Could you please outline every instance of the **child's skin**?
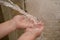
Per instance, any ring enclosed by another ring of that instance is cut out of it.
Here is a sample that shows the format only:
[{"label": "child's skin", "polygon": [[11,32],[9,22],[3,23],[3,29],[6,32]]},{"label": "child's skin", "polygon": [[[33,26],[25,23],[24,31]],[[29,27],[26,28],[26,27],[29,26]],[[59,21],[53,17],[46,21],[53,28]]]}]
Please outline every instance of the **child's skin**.
[{"label": "child's skin", "polygon": [[[19,38],[18,40],[33,40],[38,36],[40,35],[43,29],[43,25],[42,22],[38,22],[38,24],[34,24],[34,22],[33,21],[29,19],[25,19],[25,17],[21,15],[18,15],[16,16],[12,19],[1,24],[0,25],[0,39],[8,34],[13,31],[17,29],[22,29],[20,28],[24,29],[25,27],[25,31],[26,30],[24,34],[20,37]],[[35,25],[35,29],[34,27]]]}]

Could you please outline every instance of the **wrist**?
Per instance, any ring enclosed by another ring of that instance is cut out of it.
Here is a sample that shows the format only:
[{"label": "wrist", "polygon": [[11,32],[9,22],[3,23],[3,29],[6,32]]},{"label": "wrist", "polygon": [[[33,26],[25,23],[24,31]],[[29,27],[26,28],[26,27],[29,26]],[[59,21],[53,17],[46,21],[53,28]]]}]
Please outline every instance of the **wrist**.
[{"label": "wrist", "polygon": [[35,40],[36,36],[30,32],[26,32],[21,36],[20,37],[18,40]]},{"label": "wrist", "polygon": [[11,27],[15,30],[16,28],[16,22],[15,24],[14,20],[10,20],[10,22],[9,23]]},{"label": "wrist", "polygon": [[35,33],[29,31],[24,33],[26,33],[26,34],[31,36],[32,37],[36,38],[37,37]]}]

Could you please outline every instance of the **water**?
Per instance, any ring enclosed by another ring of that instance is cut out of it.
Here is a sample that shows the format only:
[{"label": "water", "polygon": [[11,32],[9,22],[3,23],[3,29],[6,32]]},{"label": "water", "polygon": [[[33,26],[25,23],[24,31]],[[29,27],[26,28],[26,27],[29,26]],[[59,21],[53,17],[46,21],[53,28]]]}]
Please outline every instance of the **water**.
[{"label": "water", "polygon": [[13,9],[24,15],[28,18],[34,21],[35,24],[37,24],[37,18],[27,13],[23,10],[16,4],[15,4],[10,0],[6,1],[2,0],[0,0],[0,5],[1,5],[12,8]]}]

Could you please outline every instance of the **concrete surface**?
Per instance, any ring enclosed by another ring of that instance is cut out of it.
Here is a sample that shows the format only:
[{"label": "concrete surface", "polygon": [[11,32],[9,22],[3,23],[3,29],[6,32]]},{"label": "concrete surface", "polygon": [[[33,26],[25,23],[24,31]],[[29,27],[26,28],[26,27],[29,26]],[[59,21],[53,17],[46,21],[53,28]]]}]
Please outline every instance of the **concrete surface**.
[{"label": "concrete surface", "polygon": [[40,37],[36,40],[60,40],[60,0],[26,0],[26,9],[28,12],[29,13],[39,18],[41,19],[39,20],[43,20],[45,24],[45,28],[43,33],[42,33],[41,37]]}]

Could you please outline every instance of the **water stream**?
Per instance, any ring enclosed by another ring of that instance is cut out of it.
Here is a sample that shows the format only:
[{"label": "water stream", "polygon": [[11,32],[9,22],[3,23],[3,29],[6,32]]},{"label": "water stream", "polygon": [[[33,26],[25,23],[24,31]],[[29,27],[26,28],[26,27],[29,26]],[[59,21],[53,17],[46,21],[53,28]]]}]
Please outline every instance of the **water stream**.
[{"label": "water stream", "polygon": [[27,13],[23,10],[16,4],[15,4],[10,0],[6,1],[2,0],[0,0],[0,5],[1,5],[12,8],[13,9],[24,15],[28,18],[29,18],[35,22],[33,23],[37,23],[37,18]]}]

